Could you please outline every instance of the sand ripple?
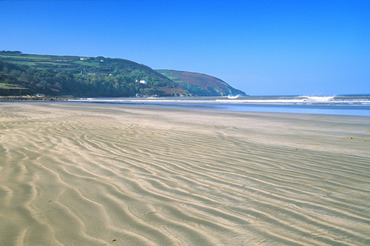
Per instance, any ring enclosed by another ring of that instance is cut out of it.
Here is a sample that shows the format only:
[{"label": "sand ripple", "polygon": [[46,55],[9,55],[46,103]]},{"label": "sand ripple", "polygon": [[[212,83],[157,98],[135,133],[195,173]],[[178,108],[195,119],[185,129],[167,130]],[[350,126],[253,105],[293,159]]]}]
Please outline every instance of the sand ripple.
[{"label": "sand ripple", "polygon": [[353,117],[205,112],[194,112],[183,110],[162,110],[111,106],[67,104],[15,104],[0,104],[0,245],[370,245],[370,168],[370,143],[366,141],[351,141],[351,137],[365,139],[370,137],[370,118]]}]

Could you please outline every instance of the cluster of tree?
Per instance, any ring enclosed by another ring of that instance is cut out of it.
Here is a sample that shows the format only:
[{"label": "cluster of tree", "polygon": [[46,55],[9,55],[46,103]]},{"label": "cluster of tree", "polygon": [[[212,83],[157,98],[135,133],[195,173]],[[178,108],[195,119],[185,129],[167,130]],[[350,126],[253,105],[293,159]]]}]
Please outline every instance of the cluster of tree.
[{"label": "cluster of tree", "polygon": [[[181,86],[187,90],[191,95],[208,96],[214,96],[213,94],[196,85],[193,85],[189,83],[183,82],[178,82],[180,86]],[[216,95],[218,95],[217,93]]]},{"label": "cluster of tree", "polygon": [[76,93],[77,95],[85,89],[84,85],[75,80],[72,74],[57,72],[50,69],[43,70],[33,69],[27,66],[23,65],[22,66],[3,61],[0,60],[0,82],[7,84],[14,85],[18,85],[28,89],[25,93],[31,92],[32,93],[37,93],[49,95],[71,95]]},{"label": "cluster of tree", "polygon": [[11,51],[4,50],[0,51],[0,53],[9,54],[22,54],[22,52],[20,51]]}]

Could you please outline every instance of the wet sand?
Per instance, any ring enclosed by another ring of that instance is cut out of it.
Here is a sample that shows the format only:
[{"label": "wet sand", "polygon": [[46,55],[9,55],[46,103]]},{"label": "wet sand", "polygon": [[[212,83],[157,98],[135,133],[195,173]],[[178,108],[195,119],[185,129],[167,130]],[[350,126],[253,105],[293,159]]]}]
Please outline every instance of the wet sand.
[{"label": "wet sand", "polygon": [[86,104],[52,103],[0,103],[0,245],[370,245],[370,117],[232,112]]}]

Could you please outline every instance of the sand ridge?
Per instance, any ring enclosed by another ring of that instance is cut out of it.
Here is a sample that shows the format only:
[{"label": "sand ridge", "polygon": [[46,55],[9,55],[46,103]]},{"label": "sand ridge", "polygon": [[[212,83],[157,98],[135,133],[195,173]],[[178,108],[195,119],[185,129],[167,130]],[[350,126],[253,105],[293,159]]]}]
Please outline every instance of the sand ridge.
[{"label": "sand ridge", "polygon": [[308,115],[224,112],[82,104],[52,103],[1,103],[0,111],[0,245],[334,245],[369,245],[370,221],[369,214],[370,188],[370,143],[354,139],[370,139],[370,117],[321,116]]}]

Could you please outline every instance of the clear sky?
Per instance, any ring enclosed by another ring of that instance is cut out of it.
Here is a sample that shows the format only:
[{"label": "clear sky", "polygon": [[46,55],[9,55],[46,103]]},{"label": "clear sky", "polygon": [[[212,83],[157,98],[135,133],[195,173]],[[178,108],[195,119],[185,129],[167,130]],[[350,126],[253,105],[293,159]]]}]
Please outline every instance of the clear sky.
[{"label": "clear sky", "polygon": [[364,0],[295,0],[245,1],[171,0],[76,1],[30,1],[14,1],[0,0],[0,50],[19,50],[25,53],[44,54],[112,57],[128,59],[157,69],[172,69],[204,73],[217,77],[242,90],[251,95],[329,95],[355,93],[359,94],[370,93],[370,0]]}]

